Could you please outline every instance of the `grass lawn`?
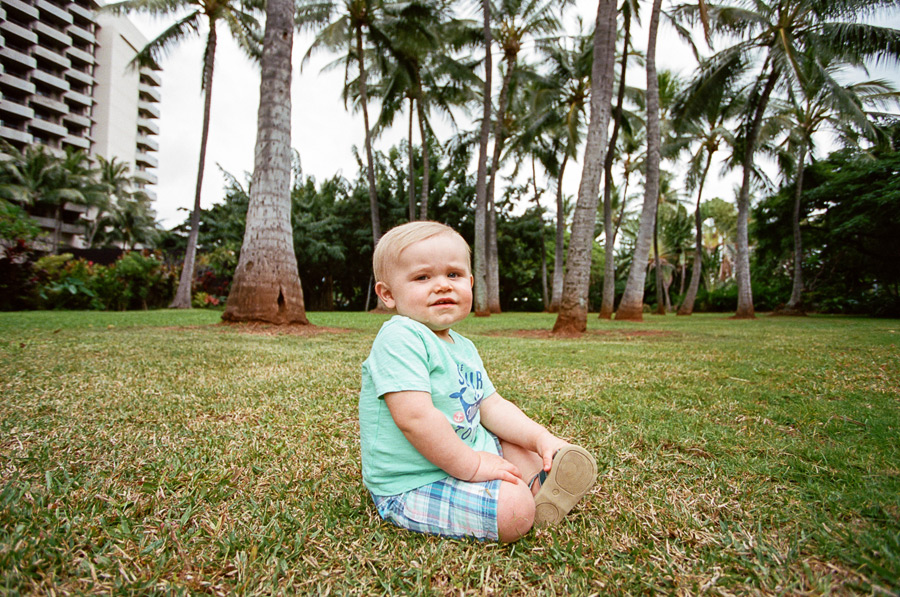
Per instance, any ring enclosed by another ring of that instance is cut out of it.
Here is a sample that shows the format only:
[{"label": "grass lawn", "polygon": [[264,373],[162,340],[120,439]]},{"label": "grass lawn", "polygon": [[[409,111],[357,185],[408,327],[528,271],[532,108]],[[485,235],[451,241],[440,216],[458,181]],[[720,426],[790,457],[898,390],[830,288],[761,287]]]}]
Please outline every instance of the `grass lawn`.
[{"label": "grass lawn", "polygon": [[643,324],[590,321],[590,333],[579,340],[552,340],[542,336],[555,319],[548,314],[513,314],[466,320],[457,329],[477,343],[495,385],[536,420],[596,453],[601,472],[598,485],[561,525],[508,545],[441,540],[399,530],[379,521],[360,479],[357,412],[360,366],[384,317],[359,313],[310,313],[312,323],[348,331],[305,336],[214,325],[220,313],[199,310],[114,313],[50,312],[0,314],[0,593],[259,593],[609,594],[659,593],[766,594],[898,594],[900,584],[900,321],[837,317],[771,318],[737,322],[718,315],[647,317]]}]

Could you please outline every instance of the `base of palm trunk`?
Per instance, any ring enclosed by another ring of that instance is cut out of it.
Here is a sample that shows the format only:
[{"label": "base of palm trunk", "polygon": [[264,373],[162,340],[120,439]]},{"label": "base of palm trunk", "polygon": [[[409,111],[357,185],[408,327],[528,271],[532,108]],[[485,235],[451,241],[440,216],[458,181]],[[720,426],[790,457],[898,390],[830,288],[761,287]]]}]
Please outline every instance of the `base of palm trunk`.
[{"label": "base of palm trunk", "polygon": [[280,325],[289,324],[308,325],[302,293],[298,280],[295,288],[284,288],[278,285],[259,285],[243,284],[238,287],[234,287],[229,295],[226,308],[221,319],[226,322],[262,322]]},{"label": "base of palm trunk", "polygon": [[734,314],[730,319],[756,319],[755,312],[751,309],[749,310],[739,311]]},{"label": "base of palm trunk", "polygon": [[581,336],[586,330],[586,323],[587,315],[586,311],[576,311],[578,312],[566,314],[562,313],[558,316],[551,333],[554,337],[574,337]]},{"label": "base of palm trunk", "polygon": [[615,319],[618,321],[630,321],[643,322],[643,304],[639,304],[634,306],[621,305],[615,315]]}]

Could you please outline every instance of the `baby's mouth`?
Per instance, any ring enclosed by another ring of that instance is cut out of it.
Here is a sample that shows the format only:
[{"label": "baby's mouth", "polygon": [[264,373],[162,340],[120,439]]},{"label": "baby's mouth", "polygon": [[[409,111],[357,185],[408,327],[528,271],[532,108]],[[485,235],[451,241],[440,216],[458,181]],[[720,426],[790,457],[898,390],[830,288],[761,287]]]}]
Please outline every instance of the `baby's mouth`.
[{"label": "baby's mouth", "polygon": [[432,306],[449,305],[454,305],[456,304],[454,300],[449,298],[445,298],[447,299],[441,299],[432,303]]}]

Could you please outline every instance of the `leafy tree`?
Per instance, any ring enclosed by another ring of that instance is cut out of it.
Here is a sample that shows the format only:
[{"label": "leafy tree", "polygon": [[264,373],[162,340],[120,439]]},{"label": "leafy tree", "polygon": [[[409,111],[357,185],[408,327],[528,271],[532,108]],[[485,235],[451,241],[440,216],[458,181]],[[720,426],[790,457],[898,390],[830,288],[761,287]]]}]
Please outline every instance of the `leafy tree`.
[{"label": "leafy tree", "polygon": [[[873,156],[857,151],[843,150],[834,153],[825,160],[814,163],[805,170],[801,220],[805,241],[807,280],[807,304],[819,310],[837,312],[862,312],[895,317],[900,316],[900,264],[895,257],[900,251],[900,238],[896,233],[896,224],[900,219],[900,152],[878,152]],[[782,279],[785,287],[789,286],[793,244],[790,232],[795,188],[790,182],[776,194],[765,199],[754,211],[754,235],[757,240],[756,270]]]}]

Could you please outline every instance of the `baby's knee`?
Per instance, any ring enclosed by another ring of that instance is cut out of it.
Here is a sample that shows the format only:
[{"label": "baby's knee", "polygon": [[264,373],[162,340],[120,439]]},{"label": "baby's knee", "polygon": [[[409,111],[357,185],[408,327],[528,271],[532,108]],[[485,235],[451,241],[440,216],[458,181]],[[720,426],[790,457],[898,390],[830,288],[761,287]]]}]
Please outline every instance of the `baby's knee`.
[{"label": "baby's knee", "polygon": [[535,508],[534,499],[527,485],[523,482],[513,484],[505,481],[501,483],[499,496],[497,517],[499,540],[506,543],[516,541],[528,533],[534,524]]}]

